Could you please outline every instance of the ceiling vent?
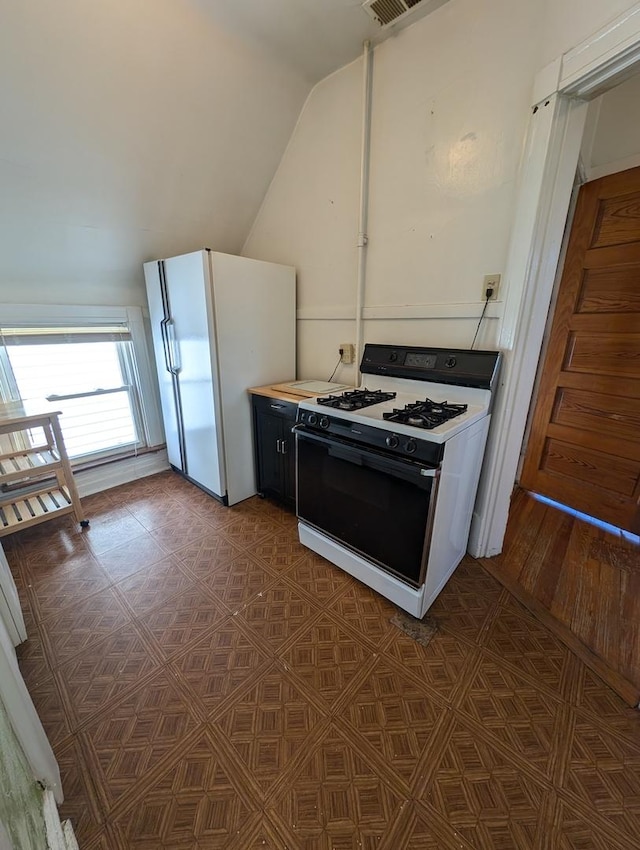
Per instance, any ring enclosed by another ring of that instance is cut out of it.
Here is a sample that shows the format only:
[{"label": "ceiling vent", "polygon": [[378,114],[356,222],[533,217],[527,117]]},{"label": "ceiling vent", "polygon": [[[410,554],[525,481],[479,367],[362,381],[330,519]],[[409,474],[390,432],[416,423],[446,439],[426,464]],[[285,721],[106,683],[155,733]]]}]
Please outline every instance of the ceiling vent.
[{"label": "ceiling vent", "polygon": [[429,5],[428,0],[365,0],[362,6],[365,12],[377,22],[381,27],[385,27],[407,16],[417,7]]}]

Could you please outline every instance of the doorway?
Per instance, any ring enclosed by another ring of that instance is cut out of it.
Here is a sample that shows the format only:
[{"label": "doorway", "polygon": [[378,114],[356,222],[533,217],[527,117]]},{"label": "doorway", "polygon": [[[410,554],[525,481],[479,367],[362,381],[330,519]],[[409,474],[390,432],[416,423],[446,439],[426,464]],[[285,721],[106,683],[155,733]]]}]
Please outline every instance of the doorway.
[{"label": "doorway", "polygon": [[523,487],[636,535],[640,530],[640,166],[590,182],[580,188],[546,353],[540,373],[540,381],[520,483]]}]

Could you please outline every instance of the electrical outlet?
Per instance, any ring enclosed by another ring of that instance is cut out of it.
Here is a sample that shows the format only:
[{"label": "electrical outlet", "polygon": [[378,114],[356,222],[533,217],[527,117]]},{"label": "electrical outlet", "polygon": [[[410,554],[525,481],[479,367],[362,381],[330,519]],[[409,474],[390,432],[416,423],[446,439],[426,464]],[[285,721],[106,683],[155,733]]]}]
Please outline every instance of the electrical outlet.
[{"label": "electrical outlet", "polygon": [[493,290],[488,300],[497,300],[497,298],[501,280],[501,274],[494,274],[492,275],[485,275],[483,279],[482,298],[483,302],[486,298],[486,293],[489,288]]},{"label": "electrical outlet", "polygon": [[354,352],[354,345],[350,343],[344,343],[339,346],[341,353],[341,363],[346,364],[353,364],[355,355]]}]

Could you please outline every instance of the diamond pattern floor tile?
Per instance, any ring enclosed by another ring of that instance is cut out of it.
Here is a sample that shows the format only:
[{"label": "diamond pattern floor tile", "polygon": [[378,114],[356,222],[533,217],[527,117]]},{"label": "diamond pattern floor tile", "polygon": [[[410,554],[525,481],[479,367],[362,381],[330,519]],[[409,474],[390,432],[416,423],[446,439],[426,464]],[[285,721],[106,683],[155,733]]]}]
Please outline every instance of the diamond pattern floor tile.
[{"label": "diamond pattern floor tile", "polygon": [[245,553],[239,546],[229,541],[217,532],[212,532],[203,538],[185,547],[178,550],[175,554],[196,579],[206,579],[217,567],[227,565],[231,560]]},{"label": "diamond pattern floor tile", "polygon": [[29,611],[24,613],[28,639],[16,648],[16,654],[20,670],[29,688],[43,680],[50,678],[52,674],[53,660],[46,655],[46,651],[38,629],[33,622]]},{"label": "diamond pattern floor tile", "polygon": [[93,553],[98,555],[114,547],[114,541],[121,544],[144,534],[145,530],[144,526],[124,508],[112,508],[111,510],[98,515],[86,513],[90,518],[90,526],[84,531],[83,536],[86,542]]},{"label": "diamond pattern floor tile", "polygon": [[163,656],[169,659],[185,647],[201,638],[227,615],[214,601],[212,596],[201,586],[185,591],[169,600],[146,615],[138,619],[151,635]]},{"label": "diamond pattern floor tile", "polygon": [[319,711],[311,704],[300,690],[277,669],[272,668],[226,712],[217,718],[216,725],[228,738],[239,758],[264,791],[268,790],[287,768],[296,755],[302,750],[322,717]]},{"label": "diamond pattern floor tile", "polygon": [[258,564],[250,555],[244,553],[232,560],[216,566],[207,577],[203,578],[203,582],[226,607],[230,612],[234,613],[240,610],[270,584],[274,582],[274,576]]},{"label": "diamond pattern floor tile", "polygon": [[452,699],[456,690],[464,685],[463,673],[469,667],[472,651],[469,646],[446,633],[437,633],[425,647],[415,641],[396,628],[384,651],[391,663],[398,666],[447,700]]},{"label": "diamond pattern floor tile", "polygon": [[100,590],[106,588],[110,583],[109,579],[102,569],[94,562],[90,561],[86,566],[80,566],[72,570],[63,570],[38,579],[32,582],[29,590],[34,612],[42,619],[56,615],[69,606],[76,606],[78,602]]},{"label": "diamond pattern floor tile", "polygon": [[85,539],[72,522],[65,517],[59,520],[46,523],[18,533],[21,560],[32,574],[36,574],[39,567],[53,565],[60,566],[76,558],[86,557],[90,552]]},{"label": "diamond pattern floor tile", "polygon": [[82,652],[89,652],[92,646],[101,639],[123,628],[131,619],[130,614],[125,609],[116,592],[109,587],[79,601],[75,606],[69,606],[57,615],[52,615],[43,625],[43,637],[57,663],[62,663]]},{"label": "diamond pattern floor tile", "polygon": [[481,657],[470,677],[471,681],[464,698],[460,705],[460,710],[475,720],[543,773],[548,773],[557,725],[562,721],[561,702],[541,689],[537,689],[526,679],[517,675],[489,657]]},{"label": "diamond pattern floor tile", "polygon": [[193,692],[199,701],[207,717],[243,684],[252,680],[268,662],[268,656],[239,628],[236,618],[228,618],[204,638],[190,647],[173,661],[173,668]]},{"label": "diamond pattern floor tile", "polygon": [[273,523],[269,519],[261,517],[251,510],[243,516],[237,517],[224,527],[224,534],[227,539],[246,549],[257,551],[256,546],[273,534]]},{"label": "diamond pattern floor tile", "polygon": [[104,803],[108,810],[132,788],[148,775],[161,759],[181,744],[182,740],[195,729],[198,723],[186,700],[166,672],[160,671],[156,676],[111,708],[108,715],[101,717],[83,731],[86,752],[90,754],[90,763],[95,772],[96,783],[102,793]]},{"label": "diamond pattern floor tile", "polygon": [[432,850],[625,850],[636,845],[640,827],[640,712],[629,709],[474,561],[466,557],[430,610],[439,629],[425,648],[389,623],[395,607],[298,543],[295,515],[256,497],[228,509],[171,471],[88,498],[93,527],[83,534],[68,517],[6,537],[6,551],[24,603],[29,640],[16,649],[19,662],[60,762],[65,800],[62,815],[71,816],[82,850]]},{"label": "diamond pattern floor tile", "polygon": [[100,835],[103,817],[90,771],[78,739],[73,737],[67,744],[55,750],[55,756],[58,762],[65,799],[60,808],[61,821],[68,818],[72,821],[74,832],[81,848]]},{"label": "diamond pattern floor tile", "polygon": [[308,551],[299,542],[296,535],[292,534],[289,530],[280,529],[273,533],[273,526],[271,526],[270,533],[250,549],[259,560],[272,571],[280,573],[285,571],[308,556]]},{"label": "diamond pattern floor tile", "polygon": [[342,628],[330,617],[324,614],[312,626],[297,636],[293,645],[282,657],[284,662],[297,678],[303,681],[311,693],[318,694],[331,706],[341,696],[357,674],[364,668],[371,665],[375,658],[375,653],[366,643],[359,641],[349,632]]},{"label": "diamond pattern floor tile", "polygon": [[101,566],[113,583],[117,582],[145,567],[163,560],[167,554],[153,539],[150,535],[146,533],[122,545],[118,545],[96,556]]},{"label": "diamond pattern floor tile", "polygon": [[547,845],[550,848],[561,848],[561,850],[602,850],[627,850],[631,846],[624,836],[613,836],[609,831],[598,829],[593,823],[593,819],[588,812],[576,811],[575,806],[569,803],[559,802],[553,829],[549,829],[549,837]]},{"label": "diamond pattern floor tile", "polygon": [[48,678],[45,678],[36,683],[28,683],[29,691],[37,712],[42,721],[47,736],[54,749],[67,740],[72,730],[56,680],[53,675]]},{"label": "diamond pattern floor tile", "polygon": [[569,791],[584,804],[586,811],[595,811],[614,826],[623,834],[640,834],[640,737],[633,747],[624,739],[603,730],[598,723],[578,717],[574,726],[565,787]]},{"label": "diamond pattern floor tile", "polygon": [[199,847],[215,850],[226,847],[244,825],[252,812],[251,804],[237,783],[207,734],[203,733],[153,780],[152,786],[142,799],[134,800],[129,811],[117,818],[116,825],[134,850],[178,850]]},{"label": "diamond pattern floor tile", "polygon": [[545,786],[531,772],[515,766],[502,752],[480,736],[477,729],[469,730],[457,721],[450,734],[445,751],[436,764],[422,797],[427,802],[474,847],[491,848],[516,847],[523,850],[535,847],[540,812],[545,796]]},{"label": "diamond pattern floor tile", "polygon": [[79,723],[107,708],[109,703],[140,683],[142,679],[159,667],[159,663],[151,653],[134,623],[128,623],[115,633],[94,644],[74,659],[62,665],[57,672],[58,680],[66,697],[66,704],[71,714]]},{"label": "diamond pattern floor tile", "polygon": [[398,848],[405,850],[472,850],[472,845],[466,842],[454,828],[445,823],[433,810],[419,803],[408,803],[402,806],[402,812],[391,835],[381,843],[381,850],[394,850]]},{"label": "diamond pattern floor tile", "polygon": [[294,781],[282,796],[276,807],[277,812],[289,826],[299,845],[307,850],[330,850],[335,847],[355,848],[359,847],[372,848],[377,846],[401,810],[403,799],[402,794],[388,785],[379,775],[377,770],[364,758],[353,745],[334,731],[324,739],[307,757]]},{"label": "diamond pattern floor tile", "polygon": [[162,605],[176,595],[193,587],[193,579],[181,569],[179,561],[173,557],[169,557],[164,560],[142,569],[119,582],[116,586],[119,593],[124,599],[134,615],[139,617]]},{"label": "diamond pattern floor tile", "polygon": [[395,612],[395,607],[382,597],[358,582],[354,582],[345,593],[329,606],[330,610],[334,611],[360,635],[364,637],[377,647],[395,634],[396,629],[390,622],[390,618]]},{"label": "diamond pattern floor tile", "polygon": [[498,658],[510,663],[521,672],[529,675],[536,684],[546,686],[552,694],[558,695],[561,691],[564,670],[571,653],[544,626],[529,615],[524,616],[500,607],[489,628],[483,646]]},{"label": "diamond pattern floor tile", "polygon": [[372,670],[342,711],[342,717],[365,738],[380,756],[387,770],[391,770],[410,787],[414,774],[422,755],[432,736],[439,718],[446,709],[444,703],[439,701],[392,668],[382,662]]},{"label": "diamond pattern floor tile", "polygon": [[187,506],[175,500],[163,498],[159,493],[143,494],[140,499],[130,504],[129,510],[133,517],[148,531],[159,529],[169,528],[189,520],[190,516]]},{"label": "diamond pattern floor tile", "polygon": [[318,608],[293,587],[280,581],[270,586],[256,598],[251,601],[239,616],[262,641],[274,651],[278,648],[317,613]]},{"label": "diamond pattern floor tile", "polygon": [[175,523],[169,523],[161,527],[153,529],[150,533],[153,539],[166,551],[173,553],[205,537],[211,533],[213,527],[205,520],[191,514]]},{"label": "diamond pattern floor tile", "polygon": [[337,594],[344,591],[354,583],[354,579],[344,572],[315,553],[309,553],[291,569],[288,575],[289,580],[309,594],[312,599],[325,603]]},{"label": "diamond pattern floor tile", "polygon": [[580,672],[580,692],[577,699],[577,704],[583,711],[588,713],[593,721],[609,731],[625,736],[632,742],[640,742],[640,712],[627,706],[616,693],[615,693],[588,669],[582,666]]}]

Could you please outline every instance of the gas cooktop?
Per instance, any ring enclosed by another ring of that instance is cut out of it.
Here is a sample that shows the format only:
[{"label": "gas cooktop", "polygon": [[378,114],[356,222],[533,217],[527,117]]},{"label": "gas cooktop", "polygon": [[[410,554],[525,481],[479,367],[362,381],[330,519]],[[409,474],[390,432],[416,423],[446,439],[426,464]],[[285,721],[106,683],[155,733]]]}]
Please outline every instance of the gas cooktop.
[{"label": "gas cooktop", "polygon": [[468,408],[468,404],[454,404],[447,401],[437,403],[428,398],[423,401],[418,401],[408,404],[403,408],[383,413],[383,419],[388,421],[401,423],[428,430],[432,429],[466,412]]},{"label": "gas cooktop", "polygon": [[340,395],[331,395],[327,397],[316,399],[319,405],[350,411],[358,410],[396,398],[396,392],[384,392],[381,390],[370,390],[364,388],[345,392]]}]

